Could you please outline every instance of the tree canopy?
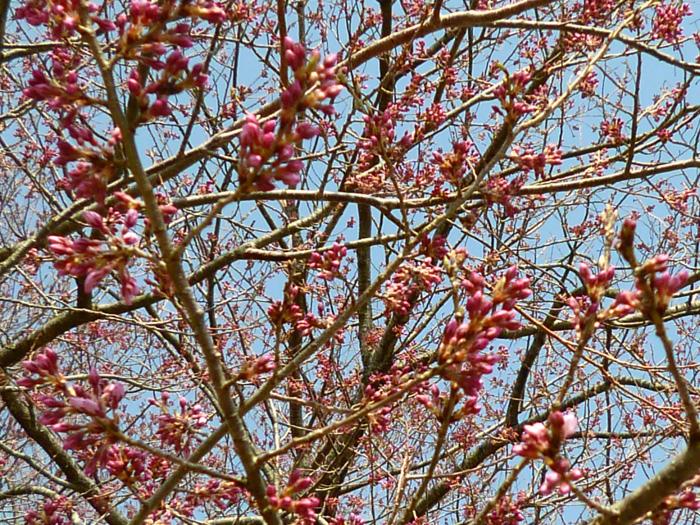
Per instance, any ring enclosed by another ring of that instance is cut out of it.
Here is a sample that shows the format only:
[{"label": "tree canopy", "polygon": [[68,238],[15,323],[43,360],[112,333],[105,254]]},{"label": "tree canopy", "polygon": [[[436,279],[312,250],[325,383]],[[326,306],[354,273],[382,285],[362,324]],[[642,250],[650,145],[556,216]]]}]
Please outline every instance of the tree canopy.
[{"label": "tree canopy", "polygon": [[699,346],[700,214],[698,179],[700,32],[690,4],[675,0],[400,0],[94,0],[5,0],[0,12],[0,523],[146,525],[188,524],[457,525],[696,523],[700,500]]}]

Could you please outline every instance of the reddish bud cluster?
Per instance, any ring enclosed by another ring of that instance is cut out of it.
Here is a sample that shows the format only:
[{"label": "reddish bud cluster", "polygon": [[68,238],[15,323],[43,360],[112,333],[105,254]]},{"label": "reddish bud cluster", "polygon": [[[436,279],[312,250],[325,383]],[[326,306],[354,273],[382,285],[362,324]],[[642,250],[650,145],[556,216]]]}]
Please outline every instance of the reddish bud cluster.
[{"label": "reddish bud cluster", "polygon": [[414,138],[407,132],[396,142],[396,119],[401,116],[401,108],[396,104],[389,104],[386,110],[374,115],[363,115],[364,126],[362,138],[358,143],[360,154],[356,169],[347,184],[359,190],[373,193],[379,191],[384,187],[386,178],[386,170],[382,163],[401,161]]},{"label": "reddish bud cluster", "polygon": [[614,0],[584,0],[581,6],[581,20],[583,23],[596,22],[600,23],[603,22],[607,22],[612,11],[618,3]]},{"label": "reddish bud cluster", "polygon": [[299,499],[294,499],[295,494],[307,490],[313,483],[312,479],[308,477],[303,477],[300,470],[296,469],[291,474],[287,485],[280,493],[274,485],[268,485],[266,492],[269,502],[272,507],[290,512],[297,515],[303,523],[315,523],[316,515],[315,510],[321,502],[317,497],[303,497]]},{"label": "reddish bud cluster", "polygon": [[596,275],[593,274],[588,264],[584,263],[579,263],[579,274],[585,286],[587,294],[594,302],[598,302],[610,286],[615,272],[615,266],[610,266]]},{"label": "reddish bud cluster", "polygon": [[659,254],[639,265],[634,254],[634,238],[636,227],[636,220],[628,217],[624,222],[620,232],[618,248],[623,257],[635,268],[636,279],[635,284],[637,290],[634,295],[625,298],[628,303],[648,315],[649,313],[647,309],[654,305],[658,313],[663,314],[668,307],[673,296],[688,282],[689,274],[686,270],[682,270],[675,275],[671,275],[668,270],[669,255],[665,254]]},{"label": "reddish bud cluster", "polygon": [[[80,14],[81,4],[80,0],[27,0],[23,5],[17,8],[15,15],[17,19],[23,19],[33,26],[47,26],[50,30],[50,35],[54,38],[58,39],[72,36],[80,26]],[[97,33],[103,33],[111,31],[116,28],[114,23],[97,15],[100,11],[100,7],[92,1],[86,4],[90,21],[97,26]]]},{"label": "reddish bud cluster", "polygon": [[300,289],[296,285],[288,284],[285,288],[283,301],[275,301],[268,309],[268,314],[274,326],[281,326],[286,323],[296,324],[299,320],[303,319],[304,314],[300,306],[296,304],[296,299]]},{"label": "reddish bud cluster", "polygon": [[523,115],[531,112],[537,109],[533,105],[527,102],[523,99],[527,86],[532,77],[530,72],[522,70],[512,74],[504,70],[506,76],[502,83],[495,89],[494,94],[501,104],[501,108],[494,106],[493,109],[498,113],[505,113],[507,119],[512,120],[516,120]]},{"label": "reddish bud cluster", "polygon": [[439,151],[434,152],[432,156],[433,162],[438,165],[442,177],[448,182],[458,187],[463,187],[466,173],[472,173],[480,158],[479,153],[475,150],[473,142],[467,141],[460,141],[453,144],[453,151],[449,153],[443,153]]},{"label": "reddish bud cluster", "polygon": [[490,301],[484,294],[486,282],[482,275],[472,270],[462,282],[462,287],[469,296],[466,306],[469,319],[461,323],[453,318],[447,325],[438,352],[438,362],[443,365],[442,376],[459,386],[466,396],[465,407],[461,410],[465,413],[478,413],[477,397],[482,385],[481,377],[490,373],[498,359],[497,355],[481,353],[504,329],[513,330],[520,328],[520,323],[516,321],[513,309],[517,301],[530,297],[529,278],[517,278],[517,267],[513,266],[506,271],[503,276],[494,283]]},{"label": "reddish bud cluster", "polygon": [[594,96],[599,83],[597,76],[595,71],[590,71],[586,76],[578,85],[578,89],[581,94],[582,98],[589,98]]},{"label": "reddish bud cluster", "polygon": [[485,525],[517,525],[525,520],[525,518],[521,508],[523,501],[519,500],[515,501],[508,497],[504,497],[499,499],[494,509],[491,510],[487,515],[485,519]]},{"label": "reddish bud cluster", "polygon": [[23,90],[23,95],[28,98],[39,101],[46,101],[49,107],[54,110],[59,110],[62,108],[84,100],[85,98],[83,82],[79,82],[79,77],[75,71],[71,71],[59,76],[56,72],[56,62],[54,62],[54,75],[51,79],[43,71],[36,69],[32,72],[32,76],[28,82],[28,87]]},{"label": "reddish bud cluster", "polygon": [[241,368],[240,377],[244,379],[251,380],[263,374],[271,372],[275,370],[276,366],[275,360],[273,354],[268,354],[246,361]]},{"label": "reddish bud cluster", "polygon": [[521,443],[514,446],[513,451],[520,456],[531,459],[543,459],[551,470],[545,475],[545,480],[540,489],[541,494],[550,494],[555,487],[562,494],[567,494],[571,489],[568,481],[575,481],[581,478],[583,474],[578,468],[571,468],[569,461],[559,455],[559,451],[564,441],[575,433],[578,427],[578,421],[574,413],[564,413],[555,410],[548,416],[549,428],[540,422],[524,426]]},{"label": "reddish bud cluster", "polygon": [[108,448],[104,465],[106,469],[111,475],[130,486],[145,481],[150,480],[152,476],[149,466],[149,457],[144,451],[127,446],[113,445]]},{"label": "reddish bud cluster", "polygon": [[609,120],[604,120],[601,122],[600,129],[601,133],[605,139],[614,144],[621,144],[626,138],[623,132],[624,122],[619,118],[613,118]]},{"label": "reddish bud cluster", "polygon": [[[306,48],[286,37],[284,43],[284,55],[288,66],[293,70],[294,81],[282,91],[281,98],[282,111],[279,120],[269,120],[261,124],[255,115],[249,114],[240,135],[241,153],[238,170],[241,187],[246,190],[253,186],[262,191],[269,191],[275,188],[274,181],[278,180],[292,188],[299,183],[303,162],[292,159],[296,148],[300,146],[303,140],[312,139],[320,134],[319,128],[308,122],[295,123],[298,113],[309,108],[318,109],[328,115],[335,114],[332,102],[342,89],[341,85],[337,83],[335,67],[337,60],[337,55],[329,55],[321,61],[319,52],[315,50],[307,61]],[[328,98],[332,103],[323,103]]]},{"label": "reddish bud cluster", "polygon": [[72,241],[68,237],[48,236],[49,249],[56,258],[54,265],[60,275],[70,275],[84,278],[84,291],[89,294],[110,272],[116,272],[121,286],[121,295],[129,305],[139,290],[135,280],[128,272],[128,266],[139,242],[139,236],[132,230],[139,220],[139,213],[135,208],[129,208],[124,214],[110,207],[106,217],[92,211],[85,211],[82,219],[100,235],[96,238],[81,237]]},{"label": "reddish bud cluster", "polygon": [[383,294],[382,298],[385,304],[387,313],[394,313],[400,315],[407,315],[411,307],[412,300],[420,293],[430,289],[435,285],[441,282],[442,278],[440,269],[427,258],[420,261],[410,261],[401,265],[393,275]]},{"label": "reddish bud cluster", "polygon": [[225,481],[217,479],[211,479],[204,483],[197,483],[187,497],[186,502],[188,509],[192,509],[207,502],[211,502],[219,508],[224,509],[239,502],[244,492],[242,488],[232,481]]},{"label": "reddish bud cluster", "polygon": [[[299,110],[310,108],[318,109],[328,115],[334,115],[336,109],[332,106],[332,102],[342,90],[342,86],[337,82],[336,66],[338,58],[336,54],[331,54],[321,60],[319,50],[314,50],[307,61],[305,46],[295,42],[289,37],[285,37],[283,44],[286,63],[294,74],[294,81],[283,92],[281,96],[283,111],[282,121],[285,121],[285,111],[288,119]],[[330,100],[331,104],[321,104],[326,100]]]},{"label": "reddish bud cluster", "polygon": [[101,377],[93,367],[90,371],[88,377],[89,388],[68,383],[59,371],[57,354],[49,348],[32,360],[24,361],[23,366],[26,375],[16,383],[20,386],[31,389],[45,384],[51,387],[50,393],[37,393],[37,399],[46,409],[39,418],[39,422],[47,426],[56,433],[70,433],[63,441],[63,445],[66,450],[90,451],[91,456],[84,471],[89,475],[95,474],[98,466],[106,466],[109,456],[109,449],[114,442],[118,431],[119,415],[117,409],[125,394],[125,390],[122,384],[109,382]]},{"label": "reddish bud cluster", "polygon": [[445,237],[441,235],[435,235],[432,239],[425,233],[421,239],[420,250],[420,254],[429,257],[434,262],[442,261],[448,253],[447,245],[447,241]]},{"label": "reddish bud cluster", "polygon": [[562,164],[562,151],[553,145],[547,145],[543,152],[537,153],[533,147],[529,146],[520,147],[516,145],[514,148],[515,155],[510,158],[525,172],[532,170],[537,178],[541,178],[545,175],[544,171],[547,165],[553,166]]},{"label": "reddish bud cluster", "polygon": [[197,441],[200,430],[206,427],[209,417],[201,405],[189,403],[184,397],[180,398],[178,403],[180,408],[179,412],[170,413],[169,400],[169,394],[163,392],[160,402],[151,399],[151,404],[160,408],[162,412],[157,418],[158,424],[156,435],[163,445],[172,446],[177,453],[189,454],[193,445]]},{"label": "reddish bud cluster", "polygon": [[323,252],[324,253],[313,252],[310,257],[308,263],[309,267],[320,271],[320,278],[327,280],[332,280],[339,275],[340,265],[347,252],[347,248],[336,241],[330,249]]},{"label": "reddish bud cluster", "polygon": [[666,497],[658,508],[652,514],[650,520],[653,525],[668,525],[671,523],[672,513],[677,510],[686,509],[696,511],[700,510],[700,499],[695,492],[691,488],[687,488],[679,494]]},{"label": "reddish bud cluster", "polygon": [[73,145],[63,139],[58,141],[58,154],[54,163],[59,166],[64,166],[75,161],[75,166],[67,173],[67,177],[59,184],[63,187],[74,191],[78,198],[91,198],[100,203],[104,203],[108,184],[114,177],[119,167],[119,163],[115,159],[114,147],[120,142],[122,137],[120,129],[113,129],[108,145],[100,146],[92,133],[86,126],[79,125],[74,119],[76,113],[72,113],[61,121],[66,129],[77,144]]},{"label": "reddish bud cluster", "polygon": [[685,3],[671,2],[666,3],[661,3],[656,5],[651,34],[653,38],[662,40],[672,44],[677,44],[683,35],[682,26],[683,18],[692,14],[689,5]]},{"label": "reddish bud cluster", "polygon": [[[168,101],[170,97],[189,89],[205,89],[208,84],[208,77],[204,72],[202,64],[196,64],[189,69],[188,65],[189,59],[183,55],[181,51],[177,49],[172,51],[157,69],[160,69],[160,77],[155,81],[144,86],[136,69],[132,70],[127,81],[127,88],[139,105],[139,122],[147,122],[160,117],[167,117],[173,112]],[[154,95],[155,99],[152,103],[149,99],[149,95]]]},{"label": "reddish bud cluster", "polygon": [[59,496],[54,499],[44,502],[41,506],[40,510],[32,510],[26,513],[24,517],[25,521],[25,525],[68,525],[73,522],[70,518],[73,504],[63,496]]}]

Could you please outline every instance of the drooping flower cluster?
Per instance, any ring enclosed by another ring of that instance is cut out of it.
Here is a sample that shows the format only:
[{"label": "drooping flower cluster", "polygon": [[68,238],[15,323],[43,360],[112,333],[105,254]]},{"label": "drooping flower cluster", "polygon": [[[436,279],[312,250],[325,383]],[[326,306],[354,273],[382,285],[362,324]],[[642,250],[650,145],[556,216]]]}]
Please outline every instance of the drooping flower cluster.
[{"label": "drooping flower cluster", "polygon": [[111,445],[118,439],[118,434],[120,414],[117,409],[125,394],[125,390],[122,384],[108,381],[100,376],[96,369],[92,368],[88,375],[88,387],[70,384],[60,372],[58,356],[53,350],[47,348],[33,359],[22,362],[26,375],[16,383],[20,386],[31,389],[44,385],[50,388],[48,394],[43,390],[36,394],[37,402],[47,409],[39,416],[39,422],[47,426],[55,432],[68,434],[63,443],[65,450],[76,450],[89,456],[85,469],[88,475],[94,474],[99,466],[106,466]]},{"label": "drooping flower cluster", "polygon": [[672,2],[663,2],[656,5],[652,29],[652,37],[676,45],[683,35],[682,24],[684,18],[692,14],[689,5],[683,2],[679,3],[674,1]]},{"label": "drooping flower cluster", "polygon": [[561,494],[568,494],[571,489],[569,482],[579,480],[583,475],[579,468],[571,468],[570,462],[559,454],[563,442],[577,431],[578,421],[575,414],[568,412],[553,411],[548,418],[549,427],[540,422],[524,426],[521,443],[517,444],[513,447],[514,453],[523,457],[531,459],[542,459],[550,469],[545,476],[545,480],[540,488],[540,493],[548,495],[557,487]]},{"label": "drooping flower cluster", "polygon": [[192,448],[202,433],[202,429],[206,427],[209,417],[201,405],[190,403],[185,397],[180,397],[178,403],[180,408],[179,412],[170,412],[169,394],[163,392],[160,402],[151,399],[151,404],[159,407],[162,413],[157,417],[158,427],[156,434],[162,444],[172,447],[178,453],[189,454]]},{"label": "drooping flower cluster", "polygon": [[300,470],[296,469],[290,475],[289,479],[285,488],[280,491],[273,485],[268,485],[266,492],[270,505],[274,508],[280,509],[297,515],[301,519],[302,523],[314,523],[316,518],[316,514],[315,510],[321,502],[317,497],[302,497],[295,500],[295,495],[308,489],[313,483],[311,478],[303,476]]},{"label": "drooping flower cluster", "polygon": [[335,68],[337,61],[337,54],[330,55],[321,60],[319,52],[315,49],[307,60],[305,47],[285,37],[284,44],[284,54],[287,65],[293,72],[295,78],[290,85],[283,90],[280,98],[282,107],[279,119],[271,119],[261,124],[255,115],[249,114],[241,131],[240,140],[241,149],[238,168],[239,179],[242,188],[247,191],[254,187],[262,191],[269,191],[275,188],[274,180],[281,181],[291,188],[299,184],[303,162],[293,158],[296,149],[305,140],[312,139],[320,134],[320,128],[306,121],[296,122],[299,112],[309,109],[317,109],[331,116],[335,111],[332,103],[343,88],[337,81]]},{"label": "drooping flower cluster", "polygon": [[514,266],[506,271],[503,276],[494,283],[491,292],[491,301],[485,297],[486,279],[477,272],[471,270],[461,284],[469,297],[466,306],[469,320],[459,321],[453,318],[447,325],[438,352],[438,362],[442,367],[441,375],[461,388],[466,398],[463,410],[464,414],[476,413],[479,409],[477,402],[479,392],[482,386],[481,376],[491,373],[493,366],[498,359],[497,355],[481,353],[504,330],[514,330],[520,328],[520,324],[515,318],[514,306],[517,302],[531,295],[528,278],[517,278],[518,269]]},{"label": "drooping flower cluster", "polygon": [[111,207],[105,217],[93,211],[83,212],[83,218],[96,234],[91,237],[81,237],[73,240],[60,236],[48,236],[49,249],[56,259],[54,265],[60,275],[68,275],[84,278],[84,292],[89,293],[109,274],[115,271],[121,286],[121,294],[126,303],[130,303],[139,290],[135,280],[128,271],[128,265],[136,253],[139,237],[133,230],[139,219],[139,212],[133,206],[123,213]]},{"label": "drooping flower cluster", "polygon": [[335,242],[330,249],[321,253],[317,252],[313,252],[310,257],[308,263],[309,267],[320,271],[319,275],[322,279],[329,280],[336,278],[339,274],[340,267],[342,260],[347,254],[347,248],[338,242]]},{"label": "drooping flower cluster", "polygon": [[554,145],[546,145],[543,152],[537,153],[535,149],[531,146],[514,146],[514,154],[511,158],[525,172],[532,170],[537,178],[543,178],[545,174],[544,170],[548,165],[553,166],[562,164],[562,151]]}]

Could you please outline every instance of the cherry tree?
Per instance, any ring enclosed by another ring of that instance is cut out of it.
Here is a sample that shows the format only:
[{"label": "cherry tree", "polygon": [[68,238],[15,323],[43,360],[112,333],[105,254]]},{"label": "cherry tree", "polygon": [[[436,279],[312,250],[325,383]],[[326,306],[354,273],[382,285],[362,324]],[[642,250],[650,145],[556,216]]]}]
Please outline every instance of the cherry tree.
[{"label": "cherry tree", "polygon": [[700,35],[690,4],[679,0],[413,0],[365,2],[346,0],[15,0],[0,3],[0,522],[36,524],[415,524],[696,523],[700,506],[700,426],[698,415],[700,234],[697,83]]}]

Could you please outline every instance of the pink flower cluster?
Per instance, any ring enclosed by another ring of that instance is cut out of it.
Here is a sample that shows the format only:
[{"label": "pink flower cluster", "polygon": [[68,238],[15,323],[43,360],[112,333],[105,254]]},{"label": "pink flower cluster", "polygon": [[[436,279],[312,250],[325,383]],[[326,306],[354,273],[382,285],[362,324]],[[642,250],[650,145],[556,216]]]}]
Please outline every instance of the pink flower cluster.
[{"label": "pink flower cluster", "polygon": [[668,307],[673,296],[688,282],[689,274],[685,269],[672,276],[668,270],[669,255],[665,254],[659,254],[638,265],[634,252],[634,238],[637,222],[632,218],[626,218],[620,231],[618,248],[623,257],[635,268],[636,279],[635,284],[637,291],[629,295],[629,304],[646,314],[645,309],[653,304],[659,313],[663,314]]},{"label": "pink flower cluster", "polygon": [[[288,67],[294,72],[294,81],[282,92],[281,99],[283,111],[282,116],[283,123],[291,121],[299,110],[310,108],[317,109],[330,116],[336,114],[332,103],[342,90],[342,86],[337,82],[336,67],[338,58],[336,54],[327,55],[322,61],[318,50],[312,51],[311,56],[307,61],[306,50],[303,45],[295,42],[290,37],[285,37],[283,44],[285,57]],[[324,103],[327,99],[331,103]]]},{"label": "pink flower cluster", "polygon": [[[160,77],[154,82],[144,85],[136,69],[132,70],[127,81],[127,87],[130,93],[140,105],[139,122],[147,122],[156,118],[169,116],[172,112],[168,98],[186,90],[198,88],[203,89],[207,87],[209,77],[204,73],[202,64],[196,64],[189,69],[188,65],[189,59],[183,55],[180,49],[175,49],[168,56],[160,68]],[[155,100],[151,103],[149,99],[149,95],[155,95]]]},{"label": "pink flower cluster", "polygon": [[312,479],[308,477],[303,477],[300,470],[296,469],[291,473],[287,485],[280,493],[274,485],[268,485],[267,490],[267,496],[271,506],[275,508],[284,510],[297,515],[303,523],[315,523],[316,515],[315,510],[321,502],[317,497],[303,497],[299,499],[294,498],[295,494],[302,492],[308,489],[313,483]]},{"label": "pink flower cluster", "polygon": [[59,496],[54,499],[44,502],[41,506],[41,510],[32,510],[26,513],[24,517],[25,521],[25,525],[68,525],[73,522],[70,518],[72,506],[72,503],[63,496]]},{"label": "pink flower cluster", "polygon": [[347,254],[347,248],[342,244],[335,242],[330,249],[323,252],[324,253],[313,252],[310,257],[308,263],[309,267],[320,271],[319,275],[322,279],[331,280],[339,276],[340,267],[342,260]]},{"label": "pink flower cluster", "polygon": [[515,154],[511,158],[525,172],[532,170],[537,178],[543,178],[545,174],[544,171],[547,165],[553,166],[562,164],[562,152],[554,145],[547,145],[543,152],[537,153],[532,146],[525,146],[521,147],[516,145],[513,149]]},{"label": "pink flower cluster", "polygon": [[219,508],[223,510],[239,502],[245,491],[235,482],[216,479],[210,479],[205,482],[198,482],[187,495],[182,511],[189,516],[193,516],[195,508],[202,505],[207,502],[211,502]]},{"label": "pink flower cluster", "polygon": [[613,144],[621,144],[626,138],[623,132],[624,122],[619,118],[612,118],[611,120],[602,120],[600,127],[601,135]]},{"label": "pink flower cluster", "polygon": [[113,476],[129,486],[152,479],[152,475],[149,466],[149,458],[148,454],[141,450],[127,446],[113,445],[108,448],[104,465],[107,471]]},{"label": "pink flower cluster", "polygon": [[443,179],[457,187],[463,187],[465,180],[465,176],[473,171],[478,162],[480,157],[472,142],[468,141],[459,141],[454,143],[452,152],[448,153],[437,151],[432,154],[432,161],[437,164]]},{"label": "pink flower cluster", "polygon": [[296,302],[299,291],[298,286],[289,283],[285,286],[283,301],[275,301],[268,309],[268,315],[275,326],[281,326],[286,323],[296,324],[300,320],[304,318],[304,314],[300,306]]},{"label": "pink flower cluster", "polygon": [[581,94],[582,98],[589,98],[594,96],[599,83],[597,76],[595,71],[590,71],[587,75],[581,82],[578,87],[578,89]]},{"label": "pink flower cluster", "polygon": [[588,296],[593,301],[598,303],[609,287],[614,276],[615,270],[615,266],[609,266],[605,269],[597,274],[594,275],[589,265],[585,263],[579,263],[579,275],[583,282]]},{"label": "pink flower cluster", "polygon": [[520,323],[516,321],[513,309],[517,301],[525,299],[531,295],[528,278],[517,278],[518,269],[513,265],[493,284],[490,301],[484,294],[486,282],[483,276],[472,270],[462,282],[462,287],[468,294],[466,309],[469,319],[460,323],[457,319],[452,319],[447,325],[438,352],[438,361],[442,368],[441,375],[461,387],[466,397],[464,413],[478,413],[477,397],[482,385],[481,377],[490,373],[498,359],[497,355],[481,353],[504,330],[514,330],[520,328]]},{"label": "pink flower cluster", "polygon": [[240,377],[247,380],[252,380],[261,375],[275,370],[276,366],[274,355],[270,354],[265,354],[265,355],[245,361],[241,368]]},{"label": "pink flower cluster", "polygon": [[89,475],[95,474],[98,466],[105,466],[109,458],[110,447],[117,438],[119,419],[118,407],[125,394],[123,384],[110,382],[102,378],[93,367],[88,374],[88,388],[68,383],[59,371],[57,354],[52,350],[47,348],[33,359],[22,363],[26,375],[17,381],[17,385],[31,389],[44,385],[50,386],[51,393],[37,393],[37,401],[46,408],[39,418],[39,422],[47,426],[56,433],[70,433],[63,441],[63,445],[66,450],[77,450],[83,453],[89,453],[91,457],[84,470]]},{"label": "pink flower cluster", "polygon": [[508,497],[504,497],[498,500],[496,507],[488,513],[485,519],[485,525],[517,525],[525,520],[525,517],[521,509],[521,507],[524,502],[520,500],[514,501]]},{"label": "pink flower cluster", "polygon": [[[50,34],[52,38],[58,39],[72,36],[79,27],[80,19],[79,9],[81,4],[80,0],[28,0],[15,11],[15,17],[26,21],[33,26],[40,26],[44,25],[50,27]],[[92,2],[88,2],[87,9],[90,21],[97,26],[97,33],[103,33],[111,31],[116,27],[114,23],[97,15],[101,12],[100,6]]]},{"label": "pink flower cluster", "polygon": [[545,480],[540,489],[540,493],[546,495],[551,493],[557,486],[560,494],[567,494],[571,489],[569,482],[579,480],[583,475],[580,469],[571,467],[570,462],[558,454],[564,441],[575,433],[578,427],[578,421],[574,413],[563,413],[559,411],[553,411],[548,418],[549,428],[540,422],[524,426],[522,437],[522,442],[514,446],[513,450],[515,454],[531,459],[543,459],[550,470],[545,476]]},{"label": "pink flower cluster", "polygon": [[683,35],[682,24],[684,18],[692,14],[689,5],[684,3],[673,2],[656,4],[651,35],[653,38],[662,40],[672,44],[677,44]]},{"label": "pink flower cluster", "polygon": [[140,219],[137,209],[129,208],[124,214],[110,207],[106,217],[92,211],[83,212],[83,218],[87,224],[100,234],[97,238],[80,237],[74,240],[60,236],[48,236],[49,250],[56,258],[54,265],[60,275],[68,275],[84,278],[84,290],[89,294],[110,272],[116,272],[121,286],[121,295],[129,305],[139,290],[134,278],[129,274],[128,267],[130,260],[135,254],[135,249],[139,242],[139,236],[132,230]]},{"label": "pink flower cluster", "polygon": [[32,71],[32,76],[28,83],[28,87],[23,90],[23,95],[28,98],[39,101],[46,101],[51,109],[57,110],[87,99],[84,92],[85,86],[79,80],[78,74],[74,71],[64,72],[60,73],[62,67],[58,61],[54,61],[53,66],[53,77],[49,78],[42,70],[36,69]]},{"label": "pink flower cluster", "polygon": [[[680,493],[681,494],[666,497],[658,508],[652,513],[650,521],[654,525],[669,525],[672,521],[672,513],[677,510],[686,509],[694,511],[700,510],[700,499],[690,486]],[[698,482],[693,484],[698,487]]]},{"label": "pink flower cluster", "polygon": [[617,4],[616,0],[584,0],[581,6],[581,21],[584,23],[595,22],[600,23],[609,21],[610,14]]},{"label": "pink flower cluster", "polygon": [[[220,4],[207,0],[185,2],[177,4],[168,2],[160,3],[143,0],[131,0],[128,11],[117,16],[116,23],[120,37],[118,49],[124,58],[140,61],[156,70],[162,70],[165,64],[158,58],[166,53],[166,46],[171,46],[175,49],[183,49],[193,47],[192,39],[189,35],[191,28],[190,22],[181,22],[185,19],[195,22],[199,19],[215,24],[223,23],[227,18],[225,10]],[[168,21],[179,21],[175,26],[168,27]]]},{"label": "pink flower cluster", "polygon": [[494,106],[493,108],[497,113],[501,113],[505,112],[506,118],[510,120],[516,120],[521,116],[536,110],[535,106],[525,101],[523,97],[526,91],[527,85],[530,81],[532,77],[530,72],[523,70],[510,74],[505,70],[503,70],[506,76],[499,86],[495,89],[494,94],[501,104],[501,108]]},{"label": "pink flower cluster", "polygon": [[91,198],[102,204],[105,200],[108,184],[114,177],[119,166],[115,158],[114,148],[122,139],[121,130],[113,129],[108,145],[100,146],[87,126],[82,126],[75,121],[78,117],[75,112],[71,112],[68,118],[63,119],[62,124],[76,142],[75,146],[64,140],[58,140],[58,154],[54,162],[58,166],[62,167],[75,161],[75,165],[67,174],[67,178],[60,183],[64,188],[75,191],[76,196],[80,198]]},{"label": "pink flower cluster", "polygon": [[162,412],[157,418],[158,424],[156,435],[163,445],[172,446],[177,453],[189,454],[202,429],[206,427],[209,417],[201,405],[188,402],[184,397],[180,397],[178,404],[180,408],[179,412],[171,412],[169,404],[169,394],[163,392],[160,402],[151,399],[151,404],[159,407]]},{"label": "pink flower cluster", "polygon": [[385,304],[387,313],[394,313],[400,315],[407,315],[411,307],[412,301],[423,291],[427,291],[442,281],[441,271],[429,258],[418,261],[410,261],[401,265],[393,275],[383,294],[382,298]]},{"label": "pink flower cluster", "polygon": [[402,109],[396,104],[389,104],[386,110],[374,115],[363,115],[364,127],[362,137],[358,144],[360,154],[356,169],[347,183],[356,189],[370,193],[380,191],[384,188],[386,177],[386,169],[378,162],[380,158],[387,162],[400,162],[413,141],[413,137],[407,132],[396,142],[396,122],[402,114]]},{"label": "pink flower cluster", "polygon": [[249,113],[240,135],[241,151],[238,170],[241,187],[247,189],[254,187],[261,191],[269,191],[275,188],[274,181],[280,181],[290,187],[296,186],[301,179],[300,174],[304,164],[299,160],[293,159],[295,148],[300,146],[303,140],[312,139],[320,134],[320,128],[308,122],[296,122],[297,114],[307,108],[318,109],[328,115],[335,114],[332,102],[342,89],[341,85],[337,83],[335,67],[337,60],[337,55],[330,55],[321,61],[319,52],[315,49],[307,61],[305,48],[287,37],[284,41],[284,53],[287,64],[294,72],[294,80],[281,94],[282,111],[279,119],[269,120],[261,124],[255,115]]},{"label": "pink flower cluster", "polygon": [[441,262],[448,253],[447,244],[447,239],[441,235],[435,235],[432,239],[426,234],[424,234],[421,239],[420,249],[419,250],[420,254],[430,258],[435,263]]}]

